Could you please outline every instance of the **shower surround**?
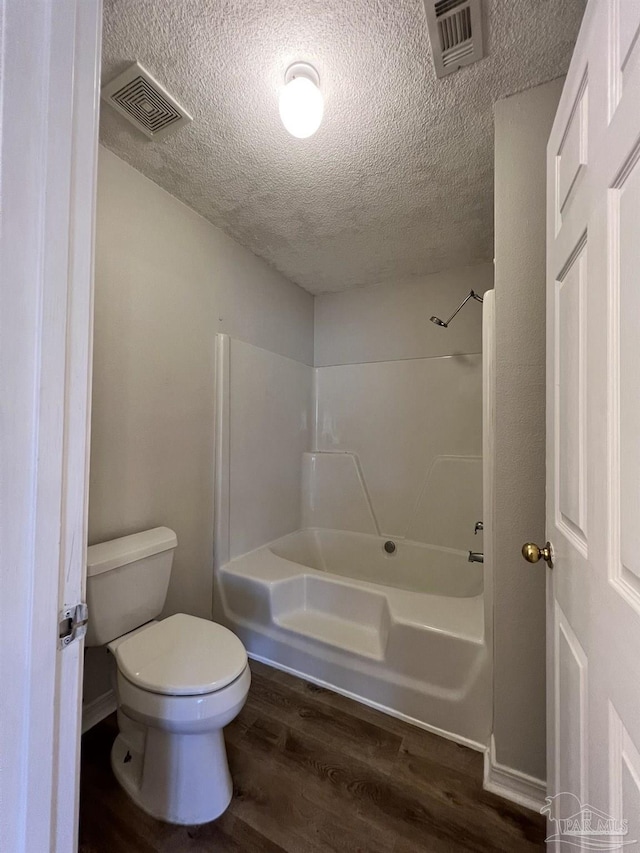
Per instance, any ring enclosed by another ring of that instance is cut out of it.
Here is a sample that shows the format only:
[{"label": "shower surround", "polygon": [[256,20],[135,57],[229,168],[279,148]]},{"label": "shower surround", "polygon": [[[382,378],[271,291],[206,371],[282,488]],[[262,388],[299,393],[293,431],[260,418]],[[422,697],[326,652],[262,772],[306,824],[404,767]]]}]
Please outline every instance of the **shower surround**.
[{"label": "shower surround", "polygon": [[491,718],[491,649],[487,639],[483,565],[467,563],[467,551],[481,549],[473,525],[482,518],[482,360],[480,353],[313,368],[220,334],[217,340],[216,504],[214,617],[237,631],[251,655],[419,725],[478,748],[486,748]]}]

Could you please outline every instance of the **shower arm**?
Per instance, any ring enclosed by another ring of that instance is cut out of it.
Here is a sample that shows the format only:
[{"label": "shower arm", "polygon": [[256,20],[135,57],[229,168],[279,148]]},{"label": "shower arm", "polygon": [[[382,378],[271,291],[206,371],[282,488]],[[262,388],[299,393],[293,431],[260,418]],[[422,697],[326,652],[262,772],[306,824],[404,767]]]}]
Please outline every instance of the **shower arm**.
[{"label": "shower arm", "polygon": [[484,298],[479,295],[472,289],[469,293],[463,300],[448,319],[445,324],[447,327],[453,319],[466,304],[470,299],[474,299],[482,303]]}]

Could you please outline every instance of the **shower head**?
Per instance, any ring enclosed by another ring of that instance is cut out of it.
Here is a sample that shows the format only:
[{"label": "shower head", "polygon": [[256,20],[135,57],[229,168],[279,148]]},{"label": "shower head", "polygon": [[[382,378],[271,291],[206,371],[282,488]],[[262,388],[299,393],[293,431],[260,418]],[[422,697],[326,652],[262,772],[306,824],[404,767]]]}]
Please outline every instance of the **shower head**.
[{"label": "shower head", "polygon": [[447,328],[453,319],[469,300],[473,299],[481,303],[483,302],[483,298],[471,290],[449,318],[446,322],[436,316],[432,316],[430,319],[433,323],[444,328]]}]

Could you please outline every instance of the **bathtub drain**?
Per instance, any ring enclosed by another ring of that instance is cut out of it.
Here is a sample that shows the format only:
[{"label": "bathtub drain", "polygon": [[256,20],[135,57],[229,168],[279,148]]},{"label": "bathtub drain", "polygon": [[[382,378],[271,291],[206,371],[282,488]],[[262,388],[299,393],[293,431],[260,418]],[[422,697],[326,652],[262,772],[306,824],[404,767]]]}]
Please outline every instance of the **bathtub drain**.
[{"label": "bathtub drain", "polygon": [[384,543],[384,550],[389,554],[393,554],[396,550],[396,546],[394,542],[390,540],[389,540]]}]

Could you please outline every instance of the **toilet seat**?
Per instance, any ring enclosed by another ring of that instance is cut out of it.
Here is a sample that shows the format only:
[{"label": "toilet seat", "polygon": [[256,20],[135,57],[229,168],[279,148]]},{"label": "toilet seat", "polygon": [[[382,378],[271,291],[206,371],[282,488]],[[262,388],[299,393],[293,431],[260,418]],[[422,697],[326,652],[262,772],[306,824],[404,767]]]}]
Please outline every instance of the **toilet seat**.
[{"label": "toilet seat", "polygon": [[120,671],[117,675],[117,688],[119,708],[127,717],[160,730],[185,734],[201,733],[225,726],[238,714],[246,700],[251,681],[250,670],[248,664],[236,679],[225,687],[208,694],[182,695],[174,695],[155,693],[142,688],[129,681]]},{"label": "toilet seat", "polygon": [[183,614],[177,614],[136,632],[113,646],[119,672],[129,683],[141,690],[166,696],[189,697],[215,693],[233,683],[245,670],[248,662],[246,651],[240,640],[225,627],[208,620]]}]

